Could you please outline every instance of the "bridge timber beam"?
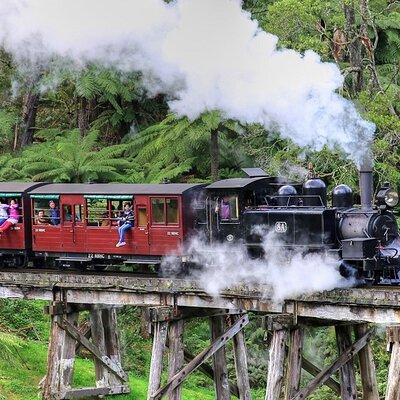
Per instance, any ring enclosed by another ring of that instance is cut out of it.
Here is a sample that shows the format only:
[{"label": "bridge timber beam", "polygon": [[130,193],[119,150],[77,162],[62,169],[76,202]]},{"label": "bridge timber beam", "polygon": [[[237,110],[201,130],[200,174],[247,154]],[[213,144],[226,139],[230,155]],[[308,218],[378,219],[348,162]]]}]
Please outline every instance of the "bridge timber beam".
[{"label": "bridge timber beam", "polygon": [[394,287],[353,288],[332,290],[285,300],[279,303],[274,301],[270,287],[261,286],[252,288],[242,286],[226,289],[217,297],[210,296],[195,282],[190,280],[161,278],[122,274],[72,273],[44,272],[39,269],[37,271],[17,272],[0,271],[0,298],[11,298],[53,300],[53,291],[56,289],[62,292],[63,300],[71,304],[90,304],[152,306],[156,307],[163,306],[210,309],[238,310],[265,313],[289,314],[304,321],[310,319],[314,325],[320,319],[320,323],[328,325],[333,322],[366,322],[382,324],[400,324],[400,288]]}]

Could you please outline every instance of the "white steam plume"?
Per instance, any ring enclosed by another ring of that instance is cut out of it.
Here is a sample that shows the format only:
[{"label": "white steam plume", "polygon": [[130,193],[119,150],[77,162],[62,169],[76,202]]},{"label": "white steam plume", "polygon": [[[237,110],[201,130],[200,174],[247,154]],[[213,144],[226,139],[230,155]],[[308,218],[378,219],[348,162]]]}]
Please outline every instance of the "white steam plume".
[{"label": "white steam plume", "polygon": [[[303,254],[299,251],[289,251],[284,247],[275,233],[271,232],[263,236],[262,247],[265,253],[265,259],[250,259],[245,245],[224,243],[210,244],[198,237],[193,238],[185,252],[192,262],[202,267],[198,269],[191,269],[190,277],[197,281],[206,292],[213,296],[217,296],[225,289],[243,285],[261,290],[264,297],[279,303],[283,300],[305,294],[342,287],[349,287],[355,284],[355,278],[343,278],[339,271],[340,262],[326,253],[313,253]],[[166,275],[171,276],[179,270],[180,266],[174,257],[170,257],[163,260],[162,269]]]},{"label": "white steam plume", "polygon": [[339,143],[358,165],[368,154],[375,127],[361,118],[353,104],[336,93],[343,83],[343,78],[335,64],[322,62],[316,53],[308,51],[303,55],[291,50],[277,50],[277,37],[261,30],[246,11],[242,11],[240,0],[177,0],[167,4],[160,0],[0,0],[0,41],[21,65],[45,65],[61,57],[79,69],[89,63],[98,63],[124,71],[142,71],[146,88],[151,95],[160,92],[168,94],[170,109],[179,115],[195,118],[204,111],[218,109],[227,117],[246,123],[261,123],[267,128],[279,129],[282,135],[291,139],[301,146],[311,146],[318,149],[325,144]]}]

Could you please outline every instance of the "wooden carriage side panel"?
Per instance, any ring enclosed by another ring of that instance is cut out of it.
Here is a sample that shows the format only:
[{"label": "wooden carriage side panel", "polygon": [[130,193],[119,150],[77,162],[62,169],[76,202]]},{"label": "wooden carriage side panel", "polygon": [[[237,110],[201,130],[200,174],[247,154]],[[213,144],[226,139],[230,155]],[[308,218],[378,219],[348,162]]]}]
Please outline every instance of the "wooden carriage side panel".
[{"label": "wooden carriage side panel", "polygon": [[8,201],[15,198],[17,200],[19,207],[19,215],[21,216],[19,222],[13,226],[7,231],[1,234],[0,235],[0,249],[15,250],[25,250],[26,246],[25,237],[25,223],[24,225],[25,217],[25,212],[26,210],[24,206],[24,193],[18,193],[13,197],[7,197]]},{"label": "wooden carriage side panel", "polygon": [[61,231],[61,247],[63,252],[70,253],[86,253],[86,222],[84,217],[86,213],[85,210],[85,203],[83,195],[78,195],[64,194],[60,196]]},{"label": "wooden carriage side panel", "polygon": [[[155,195],[149,197],[150,203],[150,215],[149,232],[150,254],[152,255],[180,255],[184,237],[183,236],[182,195]],[[168,221],[168,207],[172,202],[177,203],[177,221],[175,222]],[[164,209],[164,213],[160,211],[163,205]]]}]

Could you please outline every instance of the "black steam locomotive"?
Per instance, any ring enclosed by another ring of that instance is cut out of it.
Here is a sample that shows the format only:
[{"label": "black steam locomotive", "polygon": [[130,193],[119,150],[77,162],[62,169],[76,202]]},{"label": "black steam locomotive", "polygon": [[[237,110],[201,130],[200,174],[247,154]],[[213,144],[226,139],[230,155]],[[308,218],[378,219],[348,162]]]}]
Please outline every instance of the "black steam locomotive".
[{"label": "black steam locomotive", "polygon": [[333,253],[341,262],[341,270],[342,274],[355,273],[369,282],[398,283],[400,240],[395,216],[392,210],[398,203],[400,197],[387,183],[378,191],[373,204],[372,171],[368,168],[360,173],[360,193],[361,205],[355,207],[351,188],[342,184],[335,187],[331,197],[331,206],[327,202],[327,187],[321,179],[315,178],[308,179],[304,184],[296,184],[280,181],[276,178],[267,177],[261,169],[245,169],[248,178],[230,179],[215,182],[207,187],[207,210],[205,222],[210,241],[241,242],[245,243],[250,253],[256,257],[263,256],[263,233],[273,231],[280,245],[301,252],[327,251]]}]

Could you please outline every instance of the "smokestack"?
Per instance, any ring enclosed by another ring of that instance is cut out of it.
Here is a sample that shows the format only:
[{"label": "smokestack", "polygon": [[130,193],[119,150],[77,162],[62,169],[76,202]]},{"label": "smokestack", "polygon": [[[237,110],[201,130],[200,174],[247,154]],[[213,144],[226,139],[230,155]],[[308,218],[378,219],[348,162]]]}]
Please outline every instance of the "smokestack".
[{"label": "smokestack", "polygon": [[360,187],[361,207],[362,211],[371,211],[373,203],[373,182],[372,163],[370,159],[364,160],[360,168],[360,176],[359,183]]}]

